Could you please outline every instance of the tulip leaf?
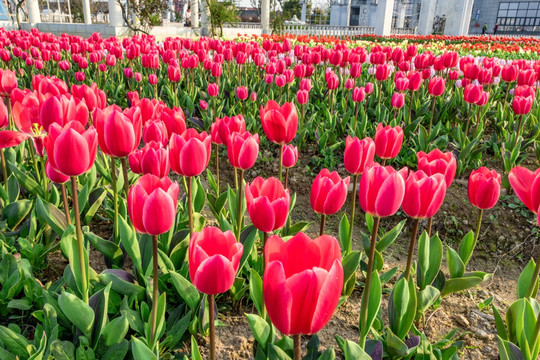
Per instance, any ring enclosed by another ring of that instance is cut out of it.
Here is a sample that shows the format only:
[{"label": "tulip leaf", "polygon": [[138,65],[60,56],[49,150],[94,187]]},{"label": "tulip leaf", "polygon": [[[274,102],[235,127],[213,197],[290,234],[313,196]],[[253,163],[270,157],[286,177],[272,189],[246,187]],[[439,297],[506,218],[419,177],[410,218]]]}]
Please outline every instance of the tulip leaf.
[{"label": "tulip leaf", "polygon": [[90,297],[89,302],[90,307],[93,309],[95,316],[95,320],[93,328],[91,337],[94,344],[98,344],[97,343],[100,337],[103,329],[108,320],[108,313],[109,295],[111,286],[111,282],[105,287],[94,294]]},{"label": "tulip leaf", "polygon": [[[151,333],[151,323],[149,320],[146,325],[146,335],[148,340],[150,344],[155,344],[161,337],[163,333],[164,329],[165,318],[166,300],[166,293],[162,293],[157,300],[158,304],[157,307],[157,311],[156,326],[153,339],[150,335]],[[156,301],[154,298],[152,301]]]},{"label": "tulip leaf", "polygon": [[108,346],[108,348],[103,355],[102,360],[117,360],[124,359],[129,349],[129,343],[127,340],[123,339],[118,343],[116,343],[110,346]]},{"label": "tulip leaf", "polygon": [[507,334],[505,323],[496,307],[494,306],[492,307],[493,313],[493,315],[495,319],[495,323],[497,331],[497,335],[503,339],[504,340],[508,340],[508,332]]},{"label": "tulip leaf", "polygon": [[45,222],[49,225],[58,236],[62,236],[63,233],[67,226],[67,222],[65,214],[55,206],[52,204],[43,200],[38,196],[36,199],[36,213],[37,217],[40,221]]},{"label": "tulip leaf", "polygon": [[388,353],[394,357],[401,358],[405,357],[408,353],[408,349],[407,345],[403,342],[401,338],[397,336],[389,329],[387,333],[386,340],[386,345]]},{"label": "tulip leaf", "polygon": [[388,306],[388,312],[390,328],[395,335],[400,339],[404,339],[408,333],[413,323],[416,313],[417,306],[416,289],[412,276],[409,280],[402,278],[395,284],[389,299]]},{"label": "tulip leaf", "polygon": [[433,305],[435,301],[440,297],[440,291],[436,288],[428,284],[423,290],[419,291],[417,295],[418,303],[418,312],[423,313]]},{"label": "tulip leaf", "polygon": [[243,245],[243,253],[240,261],[239,266],[237,273],[241,273],[242,270],[251,252],[252,252],[254,243],[257,238],[258,231],[252,224],[250,226],[243,230],[241,236],[241,241]]},{"label": "tulip leaf", "polygon": [[498,341],[499,355],[500,360],[525,360],[524,356],[520,349],[515,345],[508,341],[503,339],[499,335],[497,338]]},{"label": "tulip leaf", "polygon": [[250,296],[259,314],[263,313],[264,300],[263,299],[263,283],[260,276],[255,269],[251,268],[250,271],[249,286]]},{"label": "tulip leaf", "polygon": [[[533,277],[536,265],[533,258],[531,259],[521,273],[518,280],[517,287],[517,297],[518,299],[526,297],[528,292],[532,277]],[[536,279],[534,288],[533,293],[531,297],[535,299],[538,289],[539,283],[538,279]]]},{"label": "tulip leaf", "polygon": [[[63,252],[67,255],[69,262],[72,274],[76,283],[76,287],[81,294],[88,288],[90,273],[89,275],[88,254],[87,249],[83,247],[83,255],[84,259],[80,259],[78,248],[78,241],[75,232],[75,228],[73,225],[69,225],[63,233],[60,244]],[[83,275],[80,270],[83,265],[86,270],[86,278],[83,278]]]},{"label": "tulip leaf", "polygon": [[338,335],[335,335],[335,339],[343,353],[346,360],[371,360],[371,357],[356,343],[352,341],[343,338]]},{"label": "tulip leaf", "polygon": [[441,293],[441,298],[452,293],[464,290],[475,286],[479,284],[487,278],[482,277],[466,275],[462,277],[447,279],[444,287]]},{"label": "tulip leaf", "polygon": [[350,237],[351,226],[350,225],[347,217],[344,213],[339,224],[339,233],[338,238],[343,252],[350,252],[352,245]]},{"label": "tulip leaf", "polygon": [[378,242],[377,241],[376,247],[377,251],[381,252],[381,253],[391,245],[397,238],[400,234],[405,224],[406,220],[404,220],[399,223],[393,228],[382,236]]},{"label": "tulip leaf", "polygon": [[[135,337],[132,337],[131,346],[132,353],[133,357],[134,360],[157,360],[157,358],[155,354],[150,350],[144,342],[140,340]],[[194,356],[192,359],[196,359]]]},{"label": "tulip leaf", "polygon": [[418,263],[417,280],[418,286],[422,291],[427,286],[432,284],[436,277],[442,264],[443,248],[442,243],[437,234],[430,238],[425,231],[420,237],[418,243]]},{"label": "tulip leaf", "polygon": [[109,347],[118,344],[120,344],[125,337],[129,329],[129,323],[126,316],[122,315],[119,317],[115,318],[105,325],[102,332],[102,337],[106,346]]},{"label": "tulip leaf", "polygon": [[19,185],[15,176],[11,175],[8,179],[8,187],[9,193],[8,195],[9,199],[9,203],[13,203],[13,202],[17,201],[18,198],[20,193],[20,189]]},{"label": "tulip leaf", "polygon": [[469,231],[464,237],[460,243],[458,251],[459,251],[459,255],[464,265],[465,266],[466,266],[472,255],[476,244],[475,237],[473,231]]},{"label": "tulip leaf", "polygon": [[93,325],[95,317],[94,312],[91,307],[73,294],[63,291],[61,295],[58,298],[58,304],[60,308],[69,321],[75,325],[84,334],[89,335]]},{"label": "tulip leaf", "polygon": [[32,200],[24,199],[14,202],[13,202],[3,208],[2,213],[3,217],[6,218],[7,224],[10,229],[16,229],[19,225],[26,217],[30,212],[32,208]]},{"label": "tulip leaf", "polygon": [[201,355],[196,341],[194,337],[192,335],[191,337],[191,360],[202,360],[202,356]]},{"label": "tulip leaf", "polygon": [[253,314],[246,314],[247,321],[253,335],[258,344],[260,344],[263,349],[266,349],[268,343],[270,338],[271,331],[271,327],[264,319],[257,315]]},{"label": "tulip leaf", "polygon": [[116,262],[118,259],[124,257],[121,249],[118,245],[111,241],[102,238],[91,232],[84,231],[84,235],[94,247],[98,251],[108,258]]},{"label": "tulip leaf", "polygon": [[333,360],[336,358],[335,351],[331,346],[330,348],[328,348],[319,356],[317,360]]},{"label": "tulip leaf", "polygon": [[198,176],[195,182],[193,182],[194,187],[193,194],[194,192],[193,203],[193,208],[194,212],[199,213],[203,209],[205,202],[206,197],[205,193],[204,188],[202,185],[199,177]]},{"label": "tulip leaf", "polygon": [[17,333],[9,328],[0,325],[0,340],[3,344],[9,351],[15,355],[25,358],[27,358],[29,355],[27,348],[30,346],[30,342],[22,335]]},{"label": "tulip leaf", "polygon": [[84,217],[84,224],[90,224],[90,223],[102,204],[107,194],[106,190],[103,188],[97,188],[90,193],[89,198],[89,203],[90,205]]},{"label": "tulip leaf", "polygon": [[453,249],[451,247],[447,247],[447,251],[446,255],[448,264],[448,268],[449,272],[451,278],[458,278],[462,277],[465,271],[465,265],[462,260],[458,253]]},{"label": "tulip leaf", "polygon": [[11,162],[8,162],[9,167],[14,176],[16,177],[19,184],[25,189],[29,192],[34,195],[38,195],[42,197],[45,195],[42,188],[36,181],[26,174],[21,171],[17,165]]},{"label": "tulip leaf", "polygon": [[120,238],[125,250],[128,254],[132,260],[136,270],[139,275],[143,275],[142,265],[142,261],[140,249],[136,234],[130,225],[121,217],[119,217],[119,230]]},{"label": "tulip leaf", "polygon": [[55,340],[51,345],[51,356],[56,360],[75,360],[75,347],[73,343],[69,341],[65,341]]},{"label": "tulip leaf", "polygon": [[278,360],[291,360],[291,359],[282,349],[278,347],[273,344],[269,344],[268,349],[268,355],[269,359]]},{"label": "tulip leaf", "polygon": [[[367,315],[365,328],[362,328],[362,324],[360,324],[360,331],[363,338],[368,334],[373,324],[381,306],[382,290],[379,276],[377,271],[373,271],[372,276],[370,287],[369,296]],[[362,292],[362,297],[366,295],[368,291]]]},{"label": "tulip leaf", "polygon": [[99,276],[99,280],[105,284],[111,283],[112,289],[117,292],[123,295],[132,296],[136,296],[140,301],[144,296],[145,288],[135,283],[134,276],[126,271],[122,270],[114,269],[105,269]]},{"label": "tulip leaf", "polygon": [[197,309],[200,298],[199,293],[193,284],[181,275],[171,270],[170,274],[172,282],[176,289],[179,294],[193,312]]}]

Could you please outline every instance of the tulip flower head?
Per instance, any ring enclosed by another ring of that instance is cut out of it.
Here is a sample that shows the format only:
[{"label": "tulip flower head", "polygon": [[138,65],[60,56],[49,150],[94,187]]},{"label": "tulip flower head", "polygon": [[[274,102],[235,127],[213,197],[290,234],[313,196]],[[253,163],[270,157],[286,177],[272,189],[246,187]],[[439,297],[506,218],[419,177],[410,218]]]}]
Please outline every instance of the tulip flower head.
[{"label": "tulip flower head", "polygon": [[268,139],[277,144],[282,145],[290,143],[296,134],[298,127],[298,116],[295,105],[291,102],[287,102],[281,106],[276,102],[270,99],[265,107],[261,106],[260,115],[263,129]]},{"label": "tulip flower head", "polygon": [[417,153],[418,170],[422,171],[429,176],[439,173],[444,176],[447,188],[452,184],[457,170],[457,162],[455,156],[450,152],[444,153],[438,149],[436,149],[426,154],[425,152],[421,151]]},{"label": "tulip flower head", "polygon": [[246,184],[245,191],[247,210],[254,226],[261,231],[266,232],[271,232],[281,228],[285,225],[290,205],[290,197],[289,190],[284,188],[283,184],[277,178],[271,177],[266,180],[260,177],[256,177],[251,184]]},{"label": "tulip flower head", "polygon": [[508,179],[515,193],[527,208],[534,213],[537,214],[540,206],[540,168],[533,172],[534,171],[519,166],[514,168],[509,172]]},{"label": "tulip flower head", "polygon": [[234,132],[229,137],[227,145],[227,150],[229,161],[234,168],[245,170],[251,168],[255,163],[257,159],[259,150],[259,137],[257,133],[253,135],[247,131],[242,133]]},{"label": "tulip flower head", "polygon": [[344,161],[345,169],[350,173],[354,175],[360,175],[373,164],[375,153],[375,142],[369,137],[361,140],[355,137],[348,136],[346,140],[344,156]]},{"label": "tulip flower head", "polygon": [[443,175],[439,173],[429,176],[420,170],[416,172],[411,171],[405,183],[405,195],[402,204],[403,211],[410,217],[416,219],[432,218],[440,208],[444,200],[446,192],[446,182]]},{"label": "tulip flower head", "polygon": [[181,175],[191,177],[200,175],[207,168],[211,154],[211,136],[205,132],[199,133],[194,128],[189,128],[180,135],[174,134],[171,136],[169,144],[169,158],[173,171]]},{"label": "tulip flower head", "polygon": [[385,217],[393,215],[398,211],[402,203],[405,193],[405,184],[404,177],[406,176],[408,169],[404,168],[398,171],[389,166],[374,166],[364,171],[360,181],[359,190],[359,199],[360,205],[365,212],[373,216],[380,217]]},{"label": "tulip flower head", "polygon": [[283,150],[283,157],[282,161],[283,167],[287,168],[291,168],[292,167],[297,163],[299,154],[298,153],[298,148],[296,147],[291,144],[289,145],[284,145]]},{"label": "tulip flower head", "polygon": [[377,127],[375,137],[374,139],[376,147],[376,153],[380,158],[385,159],[390,159],[396,157],[401,149],[403,141],[404,133],[400,126],[393,127],[389,126],[391,125],[383,126],[380,122]]},{"label": "tulip flower head", "polygon": [[311,188],[310,201],[312,209],[317,213],[327,215],[331,215],[339,211],[344,204],[347,196],[348,187],[350,182],[350,177],[346,177],[345,179],[341,179],[338,173],[335,171],[331,173],[328,169],[324,168],[317,176],[314,181]]},{"label": "tulip flower head", "polygon": [[494,170],[490,170],[485,167],[480,167],[480,168],[471,172],[468,183],[468,194],[469,200],[474,207],[485,210],[494,207],[499,198],[500,194],[501,175]]}]

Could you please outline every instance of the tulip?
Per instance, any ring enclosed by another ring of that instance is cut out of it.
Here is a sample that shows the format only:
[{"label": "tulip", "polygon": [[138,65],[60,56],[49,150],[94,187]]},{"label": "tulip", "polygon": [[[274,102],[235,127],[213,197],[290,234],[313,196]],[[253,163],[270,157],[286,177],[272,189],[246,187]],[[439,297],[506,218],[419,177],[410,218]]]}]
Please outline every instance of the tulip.
[{"label": "tulip", "polygon": [[320,235],[323,235],[326,216],[331,215],[339,211],[344,204],[346,199],[348,187],[350,182],[350,177],[346,177],[345,179],[341,179],[338,173],[335,171],[331,173],[328,169],[324,168],[320,172],[315,179],[311,188],[310,201],[312,209],[317,213],[321,214],[321,218]]},{"label": "tulip", "polygon": [[287,219],[290,203],[290,196],[289,192],[277,178],[272,177],[266,180],[258,176],[251,184],[247,183],[245,188],[246,206],[251,220],[254,226],[262,232],[267,233],[280,229],[284,226]]},{"label": "tulip", "polygon": [[205,101],[201,99],[199,101],[199,106],[202,111],[204,111],[208,109],[208,103]]},{"label": "tulip", "polygon": [[425,152],[421,151],[417,153],[418,169],[422,171],[429,176],[439,173],[444,176],[447,189],[452,184],[457,170],[457,164],[455,156],[450,152],[444,153],[438,149],[436,149],[426,154]]},{"label": "tulip", "polygon": [[229,161],[233,167],[243,170],[251,168],[254,164],[257,158],[259,149],[259,138],[257,133],[253,135],[248,132],[239,133],[235,132],[230,135],[228,140],[227,149]]},{"label": "tulip", "polygon": [[[537,215],[540,209],[540,168],[533,172],[531,170],[518,166],[515,167],[509,172],[508,179],[512,188],[517,196],[528,209]],[[538,276],[540,272],[540,257],[536,262],[534,274],[531,279],[526,297],[532,297],[537,284]]]},{"label": "tulip", "polygon": [[281,106],[276,102],[270,99],[264,108],[261,104],[260,115],[263,129],[267,137],[270,141],[280,145],[281,152],[280,155],[279,178],[281,179],[283,145],[290,143],[296,134],[298,127],[298,117],[296,108],[292,102],[286,102]]},{"label": "tulip", "polygon": [[239,86],[236,90],[236,94],[239,100],[243,101],[247,99],[248,95],[248,92],[247,87],[243,86]]},{"label": "tulip", "polygon": [[[141,82],[142,80],[142,74],[139,72],[135,72],[133,77],[136,82]],[[152,81],[154,81],[158,78],[152,77]],[[150,82],[150,74],[149,76],[149,84]],[[155,77],[155,74],[151,74],[154,75]]]},{"label": "tulip", "polygon": [[439,173],[429,176],[420,170],[416,172],[411,171],[405,183],[405,193],[402,204],[403,211],[410,217],[414,219],[414,224],[409,247],[408,258],[404,277],[408,280],[410,273],[414,252],[419,220],[427,218],[432,218],[442,205],[446,192],[446,182],[444,176]]},{"label": "tulip", "polygon": [[278,236],[270,237],[265,246],[265,261],[267,265],[264,273],[263,288],[264,299],[269,318],[279,331],[285,335],[293,335],[295,354],[295,359],[301,359],[300,334],[313,334],[321,330],[329,321],[339,301],[343,285],[344,277],[339,244],[336,239],[325,234],[313,240],[303,233],[299,233],[286,242]]},{"label": "tulip", "polygon": [[392,127],[388,125],[384,127],[380,122],[377,127],[375,137],[374,139],[376,147],[376,153],[383,161],[383,166],[387,159],[391,159],[397,156],[401,148],[403,141],[404,134],[402,129],[400,126]]},{"label": "tulip", "polygon": [[403,93],[395,92],[397,93],[394,93],[391,99],[391,105],[395,110],[396,108],[396,116],[397,114],[397,110],[401,109],[404,105],[404,97]]},{"label": "tulip", "polygon": [[211,97],[215,97],[217,96],[219,92],[219,88],[218,84],[213,83],[209,83],[207,89],[208,95]]},{"label": "tulip", "polygon": [[445,89],[446,81],[441,77],[438,76],[431,78],[428,84],[428,90],[429,94],[433,96],[431,109],[430,124],[428,129],[428,133],[432,132],[431,131],[433,119],[434,114],[436,97],[441,96],[443,93]]},{"label": "tulip", "polygon": [[152,235],[153,280],[153,297],[151,315],[151,324],[150,343],[155,344],[155,337],[157,321],[157,309],[159,293],[158,288],[158,235],[168,232],[174,223],[175,219],[179,189],[178,184],[166,177],[161,179],[151,174],[147,174],[138,179],[130,190],[127,203],[129,215],[136,230],[141,233]]},{"label": "tulip", "polygon": [[304,105],[308,102],[309,96],[309,92],[305,90],[299,90],[297,94],[297,102],[302,105]]},{"label": "tulip", "polygon": [[200,175],[208,165],[211,154],[211,137],[206,132],[198,133],[195,129],[189,128],[181,135],[173,134],[169,142],[169,158],[173,171],[180,175],[188,177],[188,211],[190,235],[193,234],[192,181],[194,176]]},{"label": "tulip", "polygon": [[152,120],[147,122],[144,128],[143,133],[143,139],[146,144],[153,141],[160,143],[163,147],[167,146],[168,140],[169,140],[166,126],[164,122],[158,119]]},{"label": "tulip", "polygon": [[162,147],[162,143],[151,141],[146,144],[142,149],[136,151],[129,155],[129,166],[134,173],[141,174],[152,174],[160,178],[167,177],[170,170],[170,164],[169,160],[168,149]]}]

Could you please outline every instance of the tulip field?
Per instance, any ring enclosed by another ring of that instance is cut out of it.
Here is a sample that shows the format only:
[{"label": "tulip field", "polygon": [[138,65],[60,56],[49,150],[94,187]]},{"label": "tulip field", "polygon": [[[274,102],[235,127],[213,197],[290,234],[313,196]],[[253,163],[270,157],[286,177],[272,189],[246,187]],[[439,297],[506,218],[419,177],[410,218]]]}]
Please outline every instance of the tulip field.
[{"label": "tulip field", "polygon": [[540,354],[539,252],[540,162],[540,107],[536,98],[540,81],[540,40],[526,38],[415,36],[340,38],[298,36],[243,36],[233,40],[168,38],[160,42],[149,36],[102,39],[99,33],[87,39],[76,36],[0,30],[0,359],[19,359],[212,359],[333,360],[425,359],[442,360],[469,359],[535,360]]}]

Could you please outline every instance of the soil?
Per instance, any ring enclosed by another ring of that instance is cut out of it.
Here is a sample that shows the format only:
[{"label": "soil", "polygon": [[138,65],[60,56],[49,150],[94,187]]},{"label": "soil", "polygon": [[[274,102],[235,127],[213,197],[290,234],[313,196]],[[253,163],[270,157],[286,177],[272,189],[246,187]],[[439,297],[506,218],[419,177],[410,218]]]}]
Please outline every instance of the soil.
[{"label": "soil", "polygon": [[[427,313],[424,331],[432,343],[438,341],[451,330],[459,329],[454,340],[461,340],[464,344],[460,353],[460,359],[498,359],[495,323],[490,309],[479,310],[478,304],[493,296],[493,304],[503,313],[516,298],[516,283],[520,272],[532,256],[536,258],[538,251],[538,235],[534,230],[536,221],[519,202],[516,197],[503,190],[498,204],[494,208],[484,212],[480,238],[467,270],[479,270],[492,273],[493,277],[479,286],[444,298],[441,307]],[[433,221],[433,232],[437,231],[444,244],[456,248],[462,237],[476,226],[477,210],[467,201],[467,174],[457,178],[448,190],[444,204]],[[218,359],[253,359],[254,341],[244,313],[254,311],[249,308],[241,311],[233,310],[219,314],[219,320],[225,325],[216,329]],[[310,221],[312,225],[307,232],[310,237],[318,236],[320,218],[311,210],[309,198],[313,177],[310,152],[315,155],[316,150],[308,148],[303,150],[298,164],[290,170],[288,182],[291,191],[296,193],[296,205],[291,214],[293,221]],[[334,347],[339,358],[341,354],[334,337],[336,335],[358,342],[358,321],[361,291],[355,290],[351,296],[339,307],[326,327],[318,333],[321,343],[321,348]],[[411,225],[408,221],[402,234],[384,254],[385,268],[389,269],[396,266],[402,271],[405,267]],[[245,181],[251,181],[257,176],[269,177],[277,175],[278,163],[272,160],[278,158],[277,146],[270,146],[271,150],[261,150],[258,165],[245,173]],[[50,265],[43,273],[43,281],[52,281],[62,274],[67,262],[58,251],[49,257]],[[350,197],[340,212],[327,218],[325,233],[337,237],[339,221],[344,213],[350,214]],[[223,189],[228,184],[234,187],[234,173],[227,161],[226,152],[222,151],[220,158],[221,183]],[[361,209],[357,206],[357,214],[354,225],[354,249],[360,249],[359,234],[367,231]],[[91,224],[92,231],[105,239],[112,234],[112,223],[104,220]],[[90,251],[90,265],[98,273],[106,268],[102,255],[95,251]],[[401,211],[395,216],[381,220],[381,228],[388,230],[406,217]],[[383,312],[386,315],[388,294],[393,285],[395,279],[384,285]],[[207,339],[199,336],[198,341],[204,359],[208,353]],[[210,224],[215,223],[211,211],[203,211]],[[337,171],[343,176],[348,176],[341,163]],[[209,167],[213,174],[215,163],[212,158]],[[420,223],[420,232],[426,225],[424,221]],[[358,272],[357,279],[362,281],[362,275]],[[303,342],[304,348],[307,343],[307,336]],[[206,186],[206,179],[201,180]],[[383,320],[388,321],[384,314]]]}]

